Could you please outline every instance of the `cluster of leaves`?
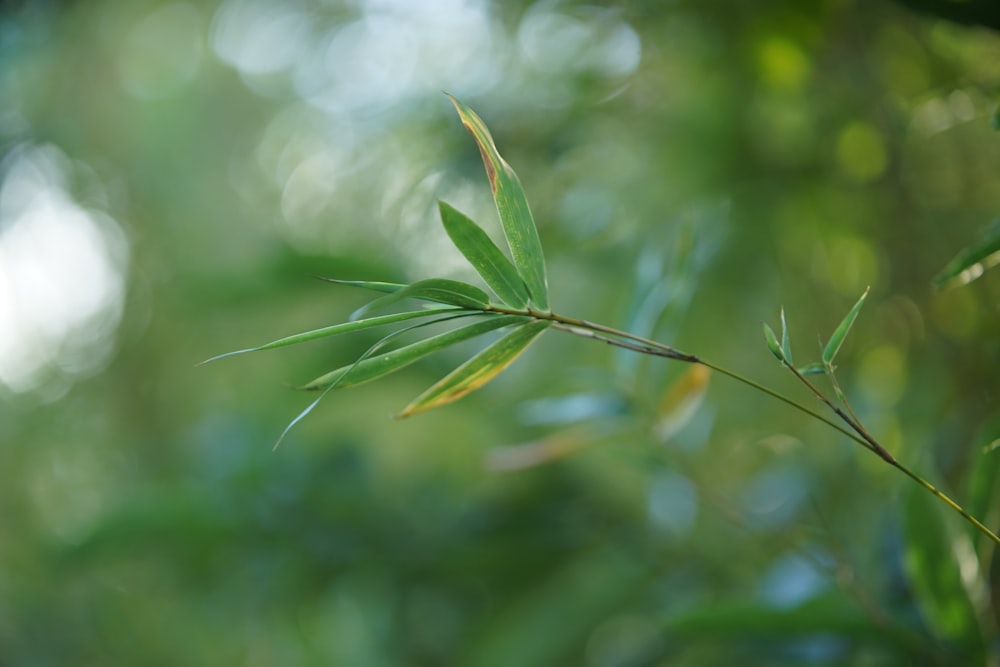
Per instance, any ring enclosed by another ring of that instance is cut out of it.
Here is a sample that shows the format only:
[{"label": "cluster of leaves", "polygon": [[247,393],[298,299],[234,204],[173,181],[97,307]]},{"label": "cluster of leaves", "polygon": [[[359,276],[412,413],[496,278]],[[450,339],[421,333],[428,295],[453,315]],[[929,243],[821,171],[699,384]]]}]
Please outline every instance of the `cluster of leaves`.
[{"label": "cluster of leaves", "polygon": [[[486,125],[473,110],[449,96],[480,150],[512,259],[508,258],[474,221],[442,201],[439,210],[447,234],[497,297],[495,301],[478,286],[440,278],[405,284],[323,278],[334,283],[370,289],[384,294],[354,312],[348,322],[291,336],[256,347],[223,354],[210,360],[252,351],[276,348],[328,336],[412,320],[417,322],[384,336],[354,362],[319,376],[301,388],[322,393],[286,427],[278,442],[333,389],[358,385],[386,376],[434,352],[506,328],[508,333],[481,350],[411,401],[397,416],[406,417],[448,404],[485,385],[508,366],[546,329],[555,328],[601,341],[639,353],[682,361],[702,370],[711,369],[780,400],[843,433],[918,483],[998,545],[1000,537],[933,485],[894,458],[863,425],[837,382],[834,362],[868,295],[866,289],[822,347],[821,362],[795,367],[783,309],[781,313],[781,338],[765,323],[764,336],[770,352],[836,416],[836,422],[775,391],[726,368],[658,342],[606,326],[555,314],[549,307],[545,264],[539,236],[523,189],[516,174],[499,153]],[[418,328],[468,318],[476,321],[385,352],[379,351],[400,336]],[[806,376],[817,374],[827,375],[837,400],[830,400]],[[406,300],[419,302],[417,309],[370,317],[371,312],[395,305]],[[982,262],[983,248],[968,256]],[[702,389],[708,375],[698,374]]]},{"label": "cluster of leaves", "polygon": [[[837,327],[822,350],[822,362],[814,362],[795,370],[802,375],[821,374],[833,375],[834,367],[833,362],[856,319],[870,291],[866,290]],[[767,324],[763,324],[765,339],[769,349],[774,356],[785,365],[794,368],[794,366],[784,310],[780,312],[781,329],[782,333],[780,344],[774,330]]]},{"label": "cluster of leaves", "polygon": [[[313,409],[330,390],[359,385],[386,376],[434,352],[503,328],[510,331],[448,374],[409,403],[397,416],[406,417],[450,403],[481,387],[513,362],[551,324],[545,264],[538,233],[523,189],[516,174],[499,153],[485,124],[472,109],[449,95],[467,129],[472,133],[480,150],[510,252],[512,262],[479,225],[446,202],[439,202],[441,220],[448,235],[496,296],[495,300],[477,286],[453,280],[434,278],[407,284],[322,278],[338,284],[355,286],[384,294],[353,313],[348,322],[289,336],[266,344],[213,357],[210,361],[238,354],[282,347],[320,338],[414,320],[419,321],[382,338],[353,363],[321,375],[301,387],[323,393],[288,425],[285,432]],[[386,352],[378,352],[402,334],[422,327],[469,318],[477,321]],[[419,302],[418,308],[384,315],[368,316],[373,311],[381,310],[407,300]]]}]

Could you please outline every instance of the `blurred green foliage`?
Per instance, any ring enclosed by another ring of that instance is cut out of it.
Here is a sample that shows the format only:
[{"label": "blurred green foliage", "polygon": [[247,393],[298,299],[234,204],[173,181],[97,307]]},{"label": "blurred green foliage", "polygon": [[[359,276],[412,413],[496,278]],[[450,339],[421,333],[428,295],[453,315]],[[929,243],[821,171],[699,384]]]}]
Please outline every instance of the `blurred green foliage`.
[{"label": "blurred green foliage", "polygon": [[830,332],[867,284],[873,291],[838,357],[840,379],[856,410],[892,453],[932,479],[995,529],[1000,519],[999,383],[1000,272],[936,293],[930,282],[1000,209],[1000,136],[993,130],[1000,38],[987,19],[948,23],[935,3],[813,2],[647,2],[325,1],[9,3],[0,24],[0,663],[16,665],[719,665],[988,665],[998,661],[999,562],[992,549],[902,476],[828,429],[736,385],[584,340],[544,337],[494,383],[452,406],[400,422],[390,416],[477,348],[444,352],[379,383],[332,395],[272,453],[274,439],[310,397],[283,389],[350,362],[379,338],[367,332],[192,368],[205,357],[344,320],[365,296],[307,276],[407,282],[435,276],[475,281],[437,220],[438,198],[499,231],[479,156],[441,89],[476,107],[527,190],[548,262],[552,304],[559,312],[653,336],[795,393],[760,339],[760,323],[784,307],[796,342]]}]

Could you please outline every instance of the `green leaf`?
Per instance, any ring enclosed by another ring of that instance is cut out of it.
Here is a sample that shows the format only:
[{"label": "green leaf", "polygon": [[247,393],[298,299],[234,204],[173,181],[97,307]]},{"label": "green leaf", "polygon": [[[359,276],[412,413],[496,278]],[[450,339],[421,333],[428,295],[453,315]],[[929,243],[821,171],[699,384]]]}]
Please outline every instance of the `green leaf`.
[{"label": "green leaf", "polygon": [[827,371],[827,367],[819,363],[812,363],[797,369],[797,372],[802,375],[812,375],[825,374]]},{"label": "green leaf", "polygon": [[791,366],[793,364],[789,337],[787,329],[784,309],[782,307],[780,311],[781,328],[782,332],[781,347],[785,361]]},{"label": "green leaf", "polygon": [[488,332],[525,321],[523,317],[511,315],[491,316],[477,323],[443,333],[421,341],[366,359],[354,364],[347,365],[318,377],[300,388],[308,390],[319,390],[336,383],[338,388],[356,386],[380,378],[404,367],[432,353],[458,343],[484,334]]},{"label": "green leaf", "polygon": [[784,355],[783,351],[773,330],[767,323],[763,323],[763,329],[766,342],[769,350],[775,357],[777,359],[783,363],[785,363]]},{"label": "green leaf", "polygon": [[464,125],[474,137],[480,150],[504,232],[517,269],[527,288],[533,303],[544,312],[549,310],[545,263],[539,236],[523,189],[515,172],[499,154],[488,128],[475,112],[452,96],[448,95],[458,112]]},{"label": "green leaf", "polygon": [[224,358],[240,354],[277,348],[296,344],[334,335],[342,334],[411,319],[432,316],[458,309],[436,307],[417,311],[411,311],[353,321],[321,328],[284,337],[256,347],[233,351],[212,357],[197,365],[201,365]]},{"label": "green leaf", "polygon": [[377,308],[382,308],[407,298],[419,300],[436,302],[473,310],[485,310],[489,304],[489,296],[478,287],[458,281],[437,278],[419,281],[411,284],[367,304],[353,313],[349,319],[354,320],[363,314]]},{"label": "green leaf", "polygon": [[525,308],[529,297],[526,287],[517,270],[483,230],[472,220],[445,202],[439,200],[439,207],[443,226],[453,242],[503,303],[513,308]]},{"label": "green leaf", "polygon": [[[995,529],[1000,523],[1000,436],[1000,415],[991,419],[973,438],[971,442],[986,443],[980,449],[982,455],[973,459],[968,478],[965,496],[967,498],[966,507],[970,514],[979,518],[987,525]],[[973,540],[981,542],[985,541],[985,536],[979,531],[969,530]]]},{"label": "green leaf", "polygon": [[951,261],[933,281],[935,287],[940,288],[949,283],[964,285],[980,277],[986,270],[1000,263],[1000,220],[996,220],[986,232],[983,237],[978,243],[963,250]]},{"label": "green leaf", "polygon": [[401,418],[411,416],[455,401],[485,385],[514,361],[552,322],[537,320],[525,323],[468,360],[411,402],[397,417]]},{"label": "green leaf", "polygon": [[[966,654],[960,664],[983,664],[983,638],[970,592],[963,580],[963,565],[970,572],[981,573],[980,565],[966,533],[962,531],[951,514],[945,514],[941,505],[920,488],[909,486],[901,503],[904,514],[902,523],[904,542],[903,563],[916,603],[932,635],[939,640],[945,640],[961,647]],[[983,583],[980,574],[972,585],[975,590],[982,590]]]},{"label": "green leaf", "polygon": [[458,311],[460,313],[412,325],[388,334],[371,346],[350,365],[345,373],[335,380],[328,384],[318,397],[314,400],[289,423],[279,436],[273,448],[275,450],[294,426],[308,415],[323,399],[333,389],[359,364],[384,346],[393,339],[416,329],[464,317],[471,317],[474,313],[465,313]]},{"label": "green leaf", "polygon": [[326,277],[318,275],[314,277],[320,280],[337,284],[362,288],[387,293],[394,293],[406,287],[406,284],[371,281],[344,280]]},{"label": "green leaf", "polygon": [[869,292],[870,288],[867,288],[856,303],[841,322],[831,337],[824,349],[822,355],[823,363],[830,366],[840,349],[846,336],[852,327]]}]

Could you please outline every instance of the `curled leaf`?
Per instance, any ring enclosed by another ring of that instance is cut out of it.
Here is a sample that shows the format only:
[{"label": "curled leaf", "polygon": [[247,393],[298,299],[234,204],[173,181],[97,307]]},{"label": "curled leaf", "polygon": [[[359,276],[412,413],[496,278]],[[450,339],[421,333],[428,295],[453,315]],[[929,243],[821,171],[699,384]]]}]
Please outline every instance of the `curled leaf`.
[{"label": "curled leaf", "polygon": [[781,345],[784,360],[790,365],[793,365],[790,343],[789,337],[787,329],[784,309],[782,307],[780,311],[780,317],[782,334]]},{"label": "curled leaf", "polygon": [[766,343],[770,352],[774,355],[776,359],[784,363],[785,361],[783,350],[774,331],[767,323],[763,323],[763,330]]}]

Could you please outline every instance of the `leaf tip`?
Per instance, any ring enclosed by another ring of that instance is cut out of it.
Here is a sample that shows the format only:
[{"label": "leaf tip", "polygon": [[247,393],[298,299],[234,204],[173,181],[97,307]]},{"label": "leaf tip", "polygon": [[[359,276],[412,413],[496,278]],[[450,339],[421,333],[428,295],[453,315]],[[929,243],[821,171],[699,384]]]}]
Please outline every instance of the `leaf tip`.
[{"label": "leaf tip", "polygon": [[784,353],[775,333],[771,327],[764,321],[762,324],[765,340],[769,350],[776,359],[784,364],[785,360]]},{"label": "leaf tip", "polygon": [[245,353],[254,351],[258,348],[246,348],[248,349],[243,349],[220,354],[209,358],[195,364],[194,367],[200,367],[221,359]]}]

